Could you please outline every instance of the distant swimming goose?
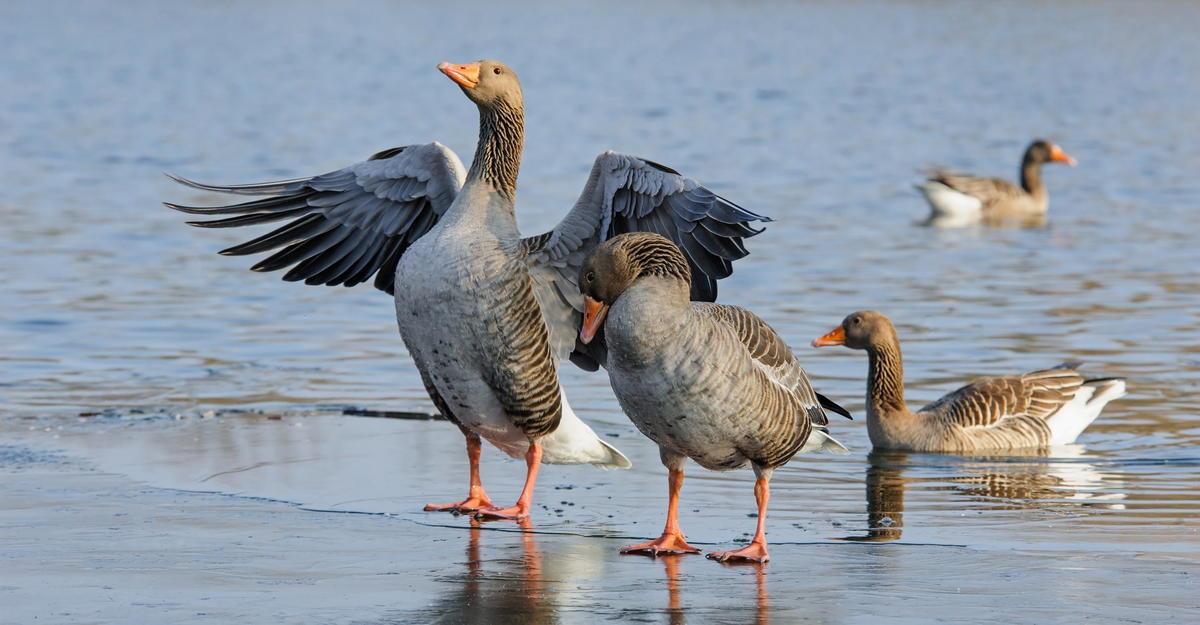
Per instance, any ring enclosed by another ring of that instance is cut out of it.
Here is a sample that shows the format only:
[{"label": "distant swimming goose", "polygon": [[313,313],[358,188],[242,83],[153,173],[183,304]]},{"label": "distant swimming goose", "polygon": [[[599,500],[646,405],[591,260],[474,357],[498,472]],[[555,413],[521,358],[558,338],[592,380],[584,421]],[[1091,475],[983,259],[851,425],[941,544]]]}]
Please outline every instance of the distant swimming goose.
[{"label": "distant swimming goose", "polygon": [[[191,223],[203,227],[230,227],[293,219],[286,226],[221,253],[239,255],[283,248],[253,267],[258,272],[294,266],[283,278],[315,284],[351,286],[372,278],[376,287],[394,295],[399,329],[435,407],[465,433],[470,470],[469,497],[455,504],[426,506],[426,510],[474,511],[497,518],[521,518],[528,514],[539,463],[589,463],[604,467],[629,467],[629,460],[599,437],[571,411],[557,380],[557,361],[566,356],[590,371],[604,363],[603,345],[582,346],[575,339],[584,304],[575,281],[585,256],[596,245],[618,233],[645,229],[666,234],[683,245],[694,271],[690,289],[698,299],[716,298],[716,280],[732,273],[731,262],[747,254],[740,240],[758,233],[748,223],[769,220],[737,206],[669,168],[631,156],[606,151],[597,158],[577,203],[553,231],[525,239],[518,233],[514,205],[524,132],[523,95],[515,72],[499,62],[486,60],[471,64],[438,66],[479,108],[480,139],[469,172],[452,151],[437,143],[389,149],[348,168],[309,178],[244,186],[212,186],[176,179],[200,189],[270,198],[210,209],[168,205],[184,212],[235,217]],[[493,507],[479,480],[480,436],[528,465],[525,484],[515,507]]]},{"label": "distant swimming goose", "polygon": [[812,343],[815,347],[841,345],[867,351],[869,358],[869,374],[867,386],[867,426],[870,439],[876,448],[933,452],[967,452],[1048,446],[1072,443],[1097,416],[1109,401],[1125,394],[1125,381],[1119,378],[1085,379],[1075,370],[1080,363],[1065,363],[1053,368],[1019,375],[981,378],[912,413],[904,401],[903,370],[899,341],[893,324],[884,314],[873,311],[860,311],[847,316],[841,325]]},{"label": "distant swimming goose", "polygon": [[586,298],[586,311],[579,337],[586,343],[603,327],[608,345],[608,369],[611,385],[624,411],[641,432],[659,444],[662,462],[669,469],[668,516],[661,538],[621,549],[622,553],[643,552],[655,555],[660,553],[699,552],[685,541],[677,520],[677,505],[686,457],[711,470],[728,470],[752,465],[757,477],[755,492],[759,513],[754,540],[744,549],[708,554],[715,560],[743,559],[762,562],[769,560],[764,533],[770,474],[797,453],[817,449],[845,453],[845,448],[827,434],[825,405],[849,417],[843,409],[816,394],[788,346],[769,325],[749,311],[738,307],[689,301],[690,268],[678,246],[654,233],[628,233],[613,238],[594,249],[580,271],[580,287]]},{"label": "distant swimming goose", "polygon": [[1025,151],[1021,164],[1020,187],[1002,179],[957,175],[940,171],[916,188],[924,194],[932,210],[928,223],[932,225],[953,226],[979,222],[994,223],[1010,219],[1018,219],[1043,216],[1048,206],[1048,195],[1041,178],[1041,165],[1046,162],[1062,162],[1074,167],[1076,162],[1057,145],[1043,140],[1036,140]]}]

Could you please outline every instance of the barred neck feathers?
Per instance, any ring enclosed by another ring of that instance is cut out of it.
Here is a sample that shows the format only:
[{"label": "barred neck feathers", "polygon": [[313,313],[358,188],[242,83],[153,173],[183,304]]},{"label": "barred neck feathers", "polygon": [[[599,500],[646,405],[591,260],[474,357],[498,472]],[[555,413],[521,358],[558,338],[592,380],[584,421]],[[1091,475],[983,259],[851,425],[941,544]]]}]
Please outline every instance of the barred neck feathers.
[{"label": "barred neck feathers", "polygon": [[876,414],[883,415],[888,413],[907,412],[904,396],[902,357],[899,342],[894,333],[890,336],[882,337],[867,348],[869,359],[868,397],[869,406]]},{"label": "barred neck feathers", "polygon": [[479,179],[491,183],[506,199],[515,200],[516,184],[523,146],[524,128],[523,103],[512,103],[503,100],[480,105],[480,134],[476,152],[468,174],[469,179]]},{"label": "barred neck feathers", "polygon": [[690,286],[691,278],[690,267],[678,247],[674,243],[659,235],[647,233],[631,233],[624,236],[621,247],[628,256],[629,263],[634,272],[635,279],[647,276],[653,276],[676,279]]}]

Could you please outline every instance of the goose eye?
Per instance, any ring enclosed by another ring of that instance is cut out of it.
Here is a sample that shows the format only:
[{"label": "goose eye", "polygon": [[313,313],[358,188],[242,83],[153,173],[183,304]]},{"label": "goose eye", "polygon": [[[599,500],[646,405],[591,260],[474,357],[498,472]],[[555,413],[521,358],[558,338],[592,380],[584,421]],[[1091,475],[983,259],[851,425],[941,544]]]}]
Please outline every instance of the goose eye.
[{"label": "goose eye", "polygon": [[498,67],[494,67],[493,69],[493,73],[497,75],[498,75],[502,74],[502,70]]},{"label": "goose eye", "polygon": [[585,281],[589,283],[595,280],[595,273],[590,271],[585,275]]}]

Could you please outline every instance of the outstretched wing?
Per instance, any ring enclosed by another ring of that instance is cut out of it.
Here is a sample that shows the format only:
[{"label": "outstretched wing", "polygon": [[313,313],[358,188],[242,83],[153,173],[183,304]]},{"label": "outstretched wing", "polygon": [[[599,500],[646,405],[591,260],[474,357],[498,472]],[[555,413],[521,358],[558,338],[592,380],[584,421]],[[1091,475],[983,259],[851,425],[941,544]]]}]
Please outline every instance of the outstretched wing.
[{"label": "outstretched wing", "polygon": [[944,171],[936,171],[929,179],[943,184],[955,190],[979,199],[983,207],[1017,198],[1021,198],[1027,195],[1024,190],[1008,181],[997,178],[989,178],[954,174]]},{"label": "outstretched wing", "polygon": [[573,362],[592,371],[606,360],[602,334],[586,346],[576,340],[584,303],[577,285],[578,271],[594,246],[618,234],[636,231],[658,232],[681,247],[692,269],[692,300],[715,301],[717,280],[732,274],[732,262],[749,254],[741,241],[762,231],[750,225],[771,220],[732,203],[668,167],[632,156],[609,151],[598,156],[576,204],[553,231],[524,240],[538,299],[551,334],[552,346],[561,357],[569,353]]},{"label": "outstretched wing", "polygon": [[1043,421],[1072,399],[1084,380],[1075,368],[1078,363],[1064,363],[1054,368],[1031,372],[1023,375],[982,378],[946,395],[921,409],[922,413],[931,413],[944,422],[965,427],[995,427],[1008,417],[1027,417]]},{"label": "outstretched wing", "polygon": [[394,275],[399,258],[414,241],[429,231],[454,200],[465,179],[465,171],[458,157],[448,148],[436,143],[400,147],[381,152],[363,162],[315,177],[268,183],[231,186],[206,185],[171,176],[174,180],[197,189],[242,195],[262,195],[264,199],[218,207],[192,207],[166,203],[169,208],[200,215],[234,215],[213,220],[187,222],[194,226],[210,228],[234,227],[291,220],[285,225],[262,236],[219,252],[226,255],[245,255],[283,248],[251,267],[255,271],[273,271],[292,266],[282,279],[313,284],[354,286],[375,276],[374,286],[391,294],[394,289]]}]

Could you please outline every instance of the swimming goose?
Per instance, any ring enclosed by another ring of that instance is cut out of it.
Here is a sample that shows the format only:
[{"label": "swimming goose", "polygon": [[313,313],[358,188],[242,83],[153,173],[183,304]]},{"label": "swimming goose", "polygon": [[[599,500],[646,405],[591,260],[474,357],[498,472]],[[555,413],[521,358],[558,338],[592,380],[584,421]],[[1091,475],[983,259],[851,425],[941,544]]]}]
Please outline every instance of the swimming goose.
[{"label": "swimming goose", "polygon": [[665,529],[659,539],[623,548],[621,553],[697,553],[697,549],[687,543],[678,523],[677,506],[686,457],[706,468],[723,471],[752,465],[756,475],[755,494],[758,507],[758,526],[752,542],[743,549],[710,553],[709,559],[767,562],[769,558],[764,534],[771,473],[797,453],[819,449],[846,454],[845,448],[826,433],[827,417],[822,405],[837,406],[818,397],[788,346],[766,322],[744,308],[689,300],[690,268],[681,250],[669,240],[652,233],[630,233],[611,238],[596,248],[581,268],[579,283],[587,306],[579,337],[586,344],[603,328],[607,342],[609,379],[621,406],[639,430],[659,445],[661,460],[668,470],[668,509]]},{"label": "swimming goose", "polygon": [[[575,339],[584,304],[574,280],[589,250],[616,233],[639,230],[658,231],[681,243],[694,270],[690,289],[698,299],[715,299],[716,280],[732,273],[731,262],[748,254],[740,239],[759,233],[749,223],[770,220],[735,205],[668,167],[631,156],[606,151],[597,157],[578,201],[553,231],[524,239],[518,231],[513,208],[524,133],[523,95],[516,74],[503,63],[487,60],[463,65],[444,63],[438,66],[479,109],[480,136],[469,171],[452,151],[438,143],[392,148],[343,169],[314,177],[253,185],[216,186],[175,179],[200,190],[269,197],[229,206],[202,208],[166,204],[183,212],[233,217],[190,223],[202,227],[227,227],[293,220],[276,230],[221,252],[237,256],[282,248],[251,269],[267,272],[292,266],[283,279],[314,284],[351,286],[373,278],[375,287],[394,295],[399,331],[437,410],[465,434],[470,472],[468,498],[452,504],[426,506],[426,510],[468,511],[495,518],[522,518],[528,515],[539,463],[589,463],[602,467],[629,467],[629,461],[573,413],[558,383],[557,363],[563,356],[592,371],[605,362],[603,344],[584,346]],[[478,472],[481,438],[527,463],[526,480],[517,503],[507,509],[494,506],[482,486]]]},{"label": "swimming goose", "polygon": [[1061,162],[1073,166],[1077,163],[1057,145],[1044,140],[1035,140],[1023,154],[1020,175],[1020,187],[1001,179],[958,175],[939,170],[917,189],[923,193],[932,210],[927,225],[954,226],[981,222],[994,224],[1006,220],[1042,217],[1048,208],[1048,195],[1041,178],[1041,166],[1047,162]]},{"label": "swimming goose", "polygon": [[899,341],[893,324],[884,314],[874,311],[860,311],[848,315],[839,327],[813,341],[815,347],[839,345],[867,351],[869,358],[869,374],[867,386],[867,429],[874,448],[931,452],[975,452],[1069,444],[1094,420],[1109,401],[1125,394],[1125,381],[1120,378],[1084,379],[1076,369],[1080,363],[1064,363],[1053,368],[1017,375],[980,378],[913,413],[904,402],[903,369]]}]

